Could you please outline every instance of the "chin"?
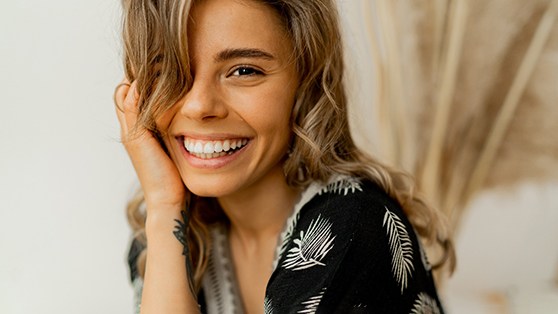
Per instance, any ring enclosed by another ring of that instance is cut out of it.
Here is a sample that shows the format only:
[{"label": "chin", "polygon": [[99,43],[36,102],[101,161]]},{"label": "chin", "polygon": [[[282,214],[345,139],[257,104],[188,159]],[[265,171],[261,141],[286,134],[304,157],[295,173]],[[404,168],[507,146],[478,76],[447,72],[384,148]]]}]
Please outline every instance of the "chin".
[{"label": "chin", "polygon": [[184,182],[189,191],[198,196],[205,197],[213,197],[217,198],[234,193],[236,189],[234,185],[230,181],[220,178],[221,179],[203,178],[186,178]]}]

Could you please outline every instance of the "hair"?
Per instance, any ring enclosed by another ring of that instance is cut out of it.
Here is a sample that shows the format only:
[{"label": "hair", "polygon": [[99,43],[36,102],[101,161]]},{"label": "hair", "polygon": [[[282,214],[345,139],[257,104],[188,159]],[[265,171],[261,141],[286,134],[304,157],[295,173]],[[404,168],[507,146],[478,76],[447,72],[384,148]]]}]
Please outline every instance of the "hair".
[{"label": "hair", "polygon": [[[347,100],[343,80],[344,69],[343,52],[336,5],[333,0],[248,0],[260,2],[274,9],[282,21],[294,48],[294,61],[300,80],[291,119],[293,136],[289,158],[284,163],[284,170],[288,185],[303,188],[315,181],[325,182],[337,175],[347,175],[370,179],[384,189],[387,194],[398,201],[418,234],[430,244],[438,244],[444,254],[438,266],[449,260],[453,269],[454,253],[451,239],[440,214],[426,203],[420,195],[416,193],[413,180],[404,172],[385,166],[356,147],[350,134],[347,112]],[[155,122],[158,117],[184,96],[191,84],[186,28],[192,0],[124,0],[124,22],[123,29],[125,70],[128,80],[137,82],[139,97],[138,123],[155,134],[160,134]],[[226,220],[226,216],[219,209],[214,199],[190,195],[188,241],[192,253],[193,277],[198,289],[206,266],[211,245],[208,227],[211,223]],[[143,196],[141,190],[127,207],[128,218],[137,238],[144,240],[145,215],[141,210]],[[138,268],[142,275],[146,254],[142,254],[138,260]]]}]

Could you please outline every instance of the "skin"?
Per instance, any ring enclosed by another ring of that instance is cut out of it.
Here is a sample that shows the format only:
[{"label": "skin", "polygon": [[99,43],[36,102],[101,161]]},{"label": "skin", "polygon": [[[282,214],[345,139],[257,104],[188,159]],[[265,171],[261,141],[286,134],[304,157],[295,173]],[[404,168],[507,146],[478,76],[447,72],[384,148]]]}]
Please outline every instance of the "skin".
[{"label": "skin", "polygon": [[[124,145],[131,158],[146,197],[147,211],[146,233],[149,245],[142,303],[142,313],[196,313],[197,308],[188,288],[181,245],[173,236],[174,219],[180,219],[180,212],[185,205],[186,188],[198,195],[216,197],[231,222],[229,237],[236,275],[245,308],[248,313],[262,313],[265,288],[270,276],[274,251],[278,236],[299,195],[299,191],[288,186],[283,175],[282,162],[286,157],[291,136],[290,119],[298,82],[294,65],[290,61],[291,45],[276,14],[272,9],[253,1],[225,0],[205,0],[194,5],[190,14],[188,38],[193,84],[186,96],[160,118],[157,126],[165,133],[164,140],[171,157],[167,156],[148,131],[124,141]],[[187,151],[183,144],[185,137],[191,141],[204,143],[235,139],[245,139],[248,143],[234,155],[209,159],[198,158]],[[118,89],[116,95],[117,112],[123,139],[127,138],[137,119],[137,93],[133,82],[130,87],[125,86]]]}]

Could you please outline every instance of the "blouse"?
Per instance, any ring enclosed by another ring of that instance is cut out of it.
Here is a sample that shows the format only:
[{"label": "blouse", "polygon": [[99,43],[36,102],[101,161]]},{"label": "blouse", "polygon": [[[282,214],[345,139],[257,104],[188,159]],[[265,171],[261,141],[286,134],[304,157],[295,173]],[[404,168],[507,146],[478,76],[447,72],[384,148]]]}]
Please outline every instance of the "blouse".
[{"label": "blouse", "polygon": [[[350,177],[339,177],[326,184],[313,183],[303,193],[287,221],[278,241],[270,279],[267,285],[263,307],[265,314],[281,313],[443,313],[443,308],[437,294],[429,263],[420,241],[398,202],[391,198],[375,183]],[[208,266],[202,281],[202,288],[198,297],[201,313],[216,314],[244,313],[243,307],[234,272],[233,262],[229,251],[226,226],[217,226],[211,229],[212,245]],[[135,269],[135,260],[143,248],[138,241],[133,241],[129,256],[131,278],[136,290],[136,301],[140,301],[142,282]]]}]

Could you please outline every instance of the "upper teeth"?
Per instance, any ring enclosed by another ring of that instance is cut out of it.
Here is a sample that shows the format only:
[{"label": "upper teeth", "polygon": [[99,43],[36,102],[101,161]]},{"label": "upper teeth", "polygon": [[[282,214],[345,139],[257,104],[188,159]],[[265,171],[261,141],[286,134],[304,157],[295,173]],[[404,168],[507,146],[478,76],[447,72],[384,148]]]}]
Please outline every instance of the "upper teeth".
[{"label": "upper teeth", "polygon": [[184,141],[184,145],[187,151],[191,153],[200,154],[211,154],[225,152],[239,148],[245,145],[249,141],[246,139],[241,139],[217,141],[204,141],[185,138]]}]

